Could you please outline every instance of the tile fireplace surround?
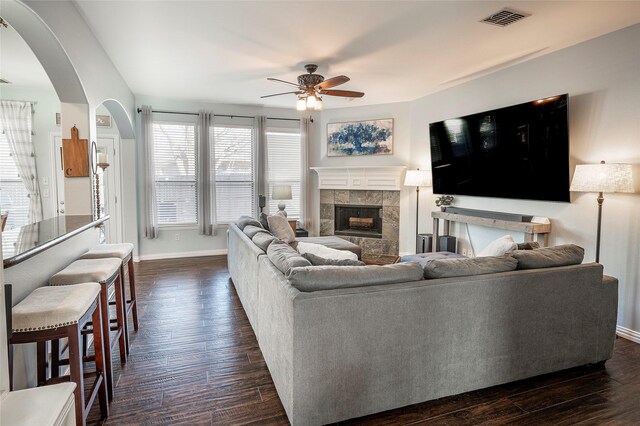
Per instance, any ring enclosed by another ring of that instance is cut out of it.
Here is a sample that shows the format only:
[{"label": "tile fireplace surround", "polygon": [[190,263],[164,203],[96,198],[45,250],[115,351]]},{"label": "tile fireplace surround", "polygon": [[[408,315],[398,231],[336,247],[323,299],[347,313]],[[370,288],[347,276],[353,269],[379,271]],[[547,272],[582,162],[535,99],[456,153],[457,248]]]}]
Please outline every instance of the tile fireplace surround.
[{"label": "tile fireplace surround", "polygon": [[383,210],[382,217],[382,238],[374,238],[339,235],[339,237],[359,245],[362,249],[362,256],[365,261],[376,263],[386,263],[393,262],[399,253],[399,213],[400,191],[364,190],[344,190],[320,189],[320,236],[334,235],[335,217],[335,205],[354,205],[381,206]]}]

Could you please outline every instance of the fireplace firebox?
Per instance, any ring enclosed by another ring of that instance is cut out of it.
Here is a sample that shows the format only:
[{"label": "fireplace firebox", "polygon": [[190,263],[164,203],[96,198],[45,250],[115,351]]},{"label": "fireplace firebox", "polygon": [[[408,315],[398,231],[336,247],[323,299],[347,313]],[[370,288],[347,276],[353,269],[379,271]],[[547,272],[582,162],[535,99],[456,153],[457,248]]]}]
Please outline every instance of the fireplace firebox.
[{"label": "fireplace firebox", "polygon": [[374,238],[382,238],[382,206],[352,205],[335,205],[335,227],[334,231],[335,235],[339,235]]}]

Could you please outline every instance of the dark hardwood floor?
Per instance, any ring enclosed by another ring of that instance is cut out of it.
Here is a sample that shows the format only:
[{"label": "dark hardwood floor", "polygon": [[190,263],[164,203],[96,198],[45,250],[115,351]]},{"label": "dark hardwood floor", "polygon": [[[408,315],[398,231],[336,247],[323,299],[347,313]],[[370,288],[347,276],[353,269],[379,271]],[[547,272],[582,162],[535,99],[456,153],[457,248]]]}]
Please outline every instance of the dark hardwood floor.
[{"label": "dark hardwood floor", "polygon": [[[114,370],[117,385],[109,419],[104,423],[110,425],[158,424],[184,425],[289,424],[252,330],[227,272],[225,256],[148,261],[135,264],[140,331],[131,335],[131,354],[126,365]],[[618,337],[613,358],[603,366],[576,368],[504,385],[444,398],[348,421],[342,424],[394,425],[411,424],[516,424],[520,425],[609,424],[615,425],[640,424],[640,345]],[[88,424],[99,424],[96,403]]]}]

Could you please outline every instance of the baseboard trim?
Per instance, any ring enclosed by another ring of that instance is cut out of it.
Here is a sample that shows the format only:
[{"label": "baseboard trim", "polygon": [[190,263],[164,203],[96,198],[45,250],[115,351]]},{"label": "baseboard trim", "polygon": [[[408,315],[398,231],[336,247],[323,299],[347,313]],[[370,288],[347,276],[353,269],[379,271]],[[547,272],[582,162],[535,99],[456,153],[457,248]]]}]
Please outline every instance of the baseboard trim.
[{"label": "baseboard trim", "polygon": [[616,334],[619,336],[632,341],[636,343],[640,344],[640,332],[617,325],[616,328]]},{"label": "baseboard trim", "polygon": [[227,255],[227,249],[217,249],[215,250],[207,250],[186,252],[168,253],[163,253],[143,255],[138,255],[138,261],[155,260],[167,259],[176,258],[182,258],[197,257],[208,256]]}]

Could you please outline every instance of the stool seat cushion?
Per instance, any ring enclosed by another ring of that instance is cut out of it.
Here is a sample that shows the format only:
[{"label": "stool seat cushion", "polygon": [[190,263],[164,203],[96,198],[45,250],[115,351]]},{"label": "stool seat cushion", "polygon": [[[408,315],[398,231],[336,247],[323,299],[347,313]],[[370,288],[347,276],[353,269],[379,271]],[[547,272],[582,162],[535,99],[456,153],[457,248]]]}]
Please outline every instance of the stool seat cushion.
[{"label": "stool seat cushion", "polygon": [[130,243],[121,243],[119,244],[103,244],[96,246],[92,248],[86,253],[79,258],[82,259],[94,259],[109,258],[114,257],[123,260],[128,257],[132,253],[134,246]]},{"label": "stool seat cushion", "polygon": [[12,309],[12,331],[16,333],[52,329],[78,323],[99,295],[101,287],[98,283],[90,282],[76,285],[53,287],[41,287],[36,289]]},{"label": "stool seat cushion", "polygon": [[68,285],[86,282],[91,282],[106,283],[118,273],[121,265],[121,260],[118,258],[104,258],[102,259],[81,259],[74,262],[67,267],[50,278],[49,283],[52,286]]}]

